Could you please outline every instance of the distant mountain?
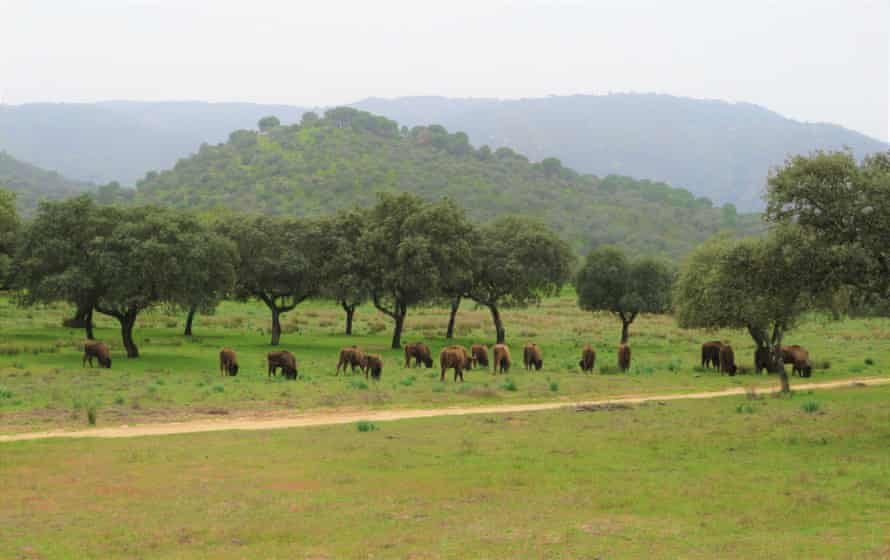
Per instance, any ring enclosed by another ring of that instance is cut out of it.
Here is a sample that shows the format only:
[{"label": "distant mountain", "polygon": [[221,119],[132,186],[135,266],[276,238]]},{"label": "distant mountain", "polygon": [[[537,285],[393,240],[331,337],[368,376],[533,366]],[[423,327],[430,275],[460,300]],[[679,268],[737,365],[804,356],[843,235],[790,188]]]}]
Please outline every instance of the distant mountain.
[{"label": "distant mountain", "polygon": [[48,169],[54,169],[71,178],[99,183],[118,181],[126,185],[133,185],[149,171],[169,168],[180,158],[195,152],[203,142],[217,143],[225,140],[231,130],[255,126],[258,119],[271,114],[276,115],[284,122],[298,121],[305,109],[281,105],[260,105],[243,103],[167,102],[145,102],[114,101],[88,104],[78,103],[43,103],[19,105],[0,105],[0,148],[20,159]]},{"label": "distant mountain", "polygon": [[250,130],[234,131],[224,145],[204,145],[195,155],[181,160],[170,170],[150,175],[139,184],[133,202],[164,204],[182,208],[252,210],[265,213],[309,216],[324,215],[344,207],[373,205],[376,192],[413,192],[429,200],[448,196],[464,207],[473,219],[484,220],[511,213],[535,216],[548,223],[580,252],[603,243],[618,243],[637,253],[680,256],[720,230],[743,236],[763,228],[758,215],[736,215],[734,208],[714,208],[711,202],[667,185],[617,176],[601,178],[577,173],[551,158],[535,164],[508,148],[474,148],[462,132],[452,134],[439,125],[403,130],[394,121],[350,108],[339,108],[328,111],[322,119],[304,121],[302,125],[279,126],[263,133]]},{"label": "distant mountain", "polygon": [[355,103],[355,107],[391,118],[409,126],[433,122],[443,124],[447,129],[465,131],[475,145],[508,146],[537,160],[552,156],[560,158],[564,164],[579,171],[599,175],[620,174],[666,182],[710,198],[718,203],[732,202],[743,210],[759,210],[769,168],[782,164],[788,155],[806,153],[816,149],[838,149],[849,146],[858,157],[889,149],[887,144],[836,125],[803,123],[785,118],[771,111],[751,104],[693,99],[651,94],[613,94],[600,96],[584,95],[515,100],[473,99],[454,99],[439,97],[371,98]]},{"label": "distant mountain", "polygon": [[40,200],[56,200],[76,195],[93,189],[94,185],[84,182],[69,180],[55,172],[41,169],[35,166],[18,160],[0,150],[0,188],[8,189],[15,192],[17,204],[19,211],[26,214],[35,209]]}]

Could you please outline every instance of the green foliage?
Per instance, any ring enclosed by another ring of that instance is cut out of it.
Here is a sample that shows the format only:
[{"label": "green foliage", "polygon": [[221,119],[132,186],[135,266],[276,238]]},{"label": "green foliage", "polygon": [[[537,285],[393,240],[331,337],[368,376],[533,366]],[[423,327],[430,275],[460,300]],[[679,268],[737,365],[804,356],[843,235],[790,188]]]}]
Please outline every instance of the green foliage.
[{"label": "green foliage", "polygon": [[508,391],[514,392],[518,390],[518,388],[515,382],[511,379],[507,379],[502,383],[501,388]]},{"label": "green foliage", "polygon": [[[89,183],[69,180],[55,172],[44,170],[14,158],[0,149],[0,188],[7,189],[17,194],[13,201],[18,210],[27,215],[31,214],[37,207],[41,200],[57,200],[74,196],[93,189],[93,185]],[[1,204],[4,208],[9,202],[4,200]]]},{"label": "green foliage", "polygon": [[6,287],[8,283],[20,225],[18,214],[15,203],[17,194],[0,188],[0,287]]},{"label": "green foliage", "polygon": [[369,432],[377,430],[377,426],[373,423],[368,421],[359,421],[356,425],[357,430],[360,432]]},{"label": "green foliage", "polygon": [[[348,108],[328,110],[323,118],[306,116],[300,125],[280,126],[260,135],[250,131],[235,131],[227,144],[215,146],[203,145],[196,155],[179,161],[173,169],[149,176],[139,184],[136,203],[161,203],[181,208],[254,210],[261,213],[306,216],[330,215],[342,208],[373,206],[376,192],[410,192],[428,201],[447,196],[461,204],[468,219],[485,219],[512,214],[522,214],[538,216],[578,252],[605,243],[623,243],[631,253],[664,253],[678,257],[725,227],[721,211],[700,203],[690,193],[661,184],[621,177],[600,178],[576,173],[552,161],[536,165],[507,148],[474,150],[464,133],[452,134],[439,125],[417,127],[403,135],[394,121]],[[740,234],[757,232],[759,225],[755,216],[742,216],[731,232]]]},{"label": "green foliage", "polygon": [[801,406],[801,410],[809,414],[817,413],[820,409],[820,404],[816,401],[805,401]]},{"label": "green foliage", "polygon": [[258,122],[258,127],[261,132],[266,132],[281,125],[280,121],[277,117],[273,116],[267,116],[262,118]]}]

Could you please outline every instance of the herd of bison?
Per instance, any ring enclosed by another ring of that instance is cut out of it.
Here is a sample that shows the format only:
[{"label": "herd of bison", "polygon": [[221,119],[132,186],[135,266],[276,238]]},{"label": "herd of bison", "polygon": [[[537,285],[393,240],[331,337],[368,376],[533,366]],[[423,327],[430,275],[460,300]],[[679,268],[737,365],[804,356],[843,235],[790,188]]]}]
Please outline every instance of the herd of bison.
[{"label": "herd of bison", "polygon": [[[489,360],[489,348],[482,344],[472,344],[470,351],[459,345],[446,346],[439,354],[440,380],[444,381],[447,369],[454,370],[454,381],[463,381],[463,372],[479,366],[487,368],[491,362],[493,373],[507,373],[511,365],[510,348],[505,344],[496,344],[491,349],[491,360]],[[378,355],[364,353],[357,345],[341,349],[336,369],[336,375],[350,367],[353,373],[358,368],[368,377],[379,381],[383,368],[383,358]],[[713,367],[722,373],[735,375],[738,370],[731,345],[718,341],[703,343],[701,350],[701,365],[704,369]],[[290,351],[275,351],[267,353],[268,375],[273,377],[279,370],[286,379],[297,379],[298,368],[295,356]],[[800,345],[781,347],[784,364],[792,364],[794,373],[804,377],[811,377],[812,369],[808,351]],[[405,345],[405,367],[425,365],[428,369],[433,366],[432,352],[427,344],[419,342]],[[112,362],[108,346],[99,341],[87,341],[84,347],[83,366],[89,363],[92,367],[94,357],[101,367],[110,368]],[[537,344],[529,343],[523,347],[523,363],[526,370],[540,370],[543,365],[542,349]],[[236,352],[229,348],[223,348],[219,355],[220,374],[232,376],[237,375],[239,368]],[[596,351],[588,343],[582,350],[579,366],[584,373],[593,372],[596,359]],[[620,344],[617,353],[619,370],[624,371],[630,369],[631,353],[629,345]],[[769,357],[765,352],[758,350],[755,354],[755,368],[758,373],[768,369]]]}]

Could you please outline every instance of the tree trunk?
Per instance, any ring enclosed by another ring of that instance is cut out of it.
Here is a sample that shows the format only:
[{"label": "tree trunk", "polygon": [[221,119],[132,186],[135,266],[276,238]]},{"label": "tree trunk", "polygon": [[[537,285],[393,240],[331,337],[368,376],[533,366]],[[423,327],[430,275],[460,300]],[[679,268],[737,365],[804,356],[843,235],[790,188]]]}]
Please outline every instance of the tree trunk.
[{"label": "tree trunk", "polygon": [[489,305],[489,307],[496,330],[496,344],[505,344],[505,331],[501,317],[498,309],[496,305]]},{"label": "tree trunk", "polygon": [[404,323],[406,312],[405,308],[401,308],[394,314],[393,318],[395,323],[391,347],[393,349],[401,349],[401,339]]},{"label": "tree trunk", "polygon": [[280,310],[275,307],[271,307],[272,315],[271,340],[271,346],[278,346],[280,341],[281,332],[280,317]]},{"label": "tree trunk", "polygon": [[133,338],[133,330],[136,318],[136,312],[128,312],[127,314],[123,315],[118,319],[121,325],[121,329],[123,344],[127,352],[127,358],[138,358],[139,354],[138,347],[137,347]]},{"label": "tree trunk", "polygon": [[446,339],[451,339],[453,338],[456,315],[459,309],[461,301],[461,297],[457,297],[451,302],[450,315],[446,333]]},{"label": "tree trunk", "polygon": [[94,334],[93,313],[93,309],[91,306],[84,316],[84,326],[86,334],[86,338],[89,340],[95,340]]},{"label": "tree trunk", "polygon": [[196,306],[191,306],[188,312],[184,333],[184,336],[192,336],[192,328],[194,317],[196,313]]},{"label": "tree trunk", "polygon": [[630,322],[626,320],[622,319],[622,327],[621,340],[621,344],[627,344],[629,336],[629,328]]},{"label": "tree trunk", "polygon": [[78,305],[75,313],[73,317],[63,321],[63,326],[71,328],[85,328],[86,338],[90,340],[94,340],[92,316],[93,308],[91,305]]},{"label": "tree trunk", "polygon": [[353,322],[356,305],[355,304],[349,305],[345,302],[341,302],[342,307],[346,313],[346,319],[345,334],[351,336],[353,328]]},{"label": "tree trunk", "polygon": [[781,347],[784,331],[778,324],[773,328],[772,342],[772,361],[778,372],[781,386],[781,392],[784,394],[790,394],[791,390],[788,376],[784,366],[784,361],[782,356]]}]

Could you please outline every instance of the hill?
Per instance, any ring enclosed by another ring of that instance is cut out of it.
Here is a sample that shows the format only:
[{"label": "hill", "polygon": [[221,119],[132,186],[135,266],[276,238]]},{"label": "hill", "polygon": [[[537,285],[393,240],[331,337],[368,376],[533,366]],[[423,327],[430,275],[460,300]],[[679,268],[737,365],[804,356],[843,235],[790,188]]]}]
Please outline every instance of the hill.
[{"label": "hill", "polygon": [[507,213],[532,214],[547,222],[580,251],[602,243],[619,243],[638,253],[680,255],[724,228],[738,234],[752,233],[761,227],[758,215],[737,216],[733,208],[714,208],[710,201],[664,184],[612,175],[604,178],[579,174],[552,158],[536,164],[510,149],[474,148],[463,133],[450,134],[441,125],[400,129],[395,121],[347,108],[328,110],[324,118],[306,118],[301,125],[279,126],[265,133],[246,130],[233,131],[227,143],[214,146],[204,144],[194,156],[180,160],[171,170],[149,174],[139,185],[134,201],[203,209],[223,208],[311,216],[354,205],[371,206],[377,191],[409,191],[429,199],[447,196],[457,200],[476,219],[483,220]]},{"label": "hill", "polygon": [[453,99],[438,97],[409,97],[393,99],[368,99],[355,103],[355,107],[391,118],[408,125],[437,122],[451,129],[466,131],[473,143],[512,147],[537,161],[549,156],[558,157],[567,165],[580,171],[599,175],[622,174],[662,181],[684,188],[720,203],[731,202],[745,210],[760,210],[763,206],[761,198],[768,170],[783,163],[787,155],[807,153],[815,149],[840,149],[847,146],[859,157],[889,148],[887,144],[836,125],[804,123],[792,120],[756,105],[648,94],[614,94],[563,96],[523,100]]},{"label": "hill", "polygon": [[231,130],[253,126],[263,116],[275,114],[286,121],[298,120],[304,110],[298,107],[236,103],[111,101],[98,103],[41,103],[12,106],[0,104],[0,148],[21,159],[48,169],[54,169],[69,177],[101,184],[116,181],[130,186],[143,177],[147,171],[169,168],[180,158],[191,153],[203,142],[223,142]]},{"label": "hill", "polygon": [[30,164],[18,160],[0,150],[0,187],[13,191],[17,194],[16,200],[19,211],[23,213],[27,213],[35,209],[39,201],[44,199],[53,200],[65,198],[93,189],[95,187],[88,183],[70,180],[52,171],[47,171]]}]

